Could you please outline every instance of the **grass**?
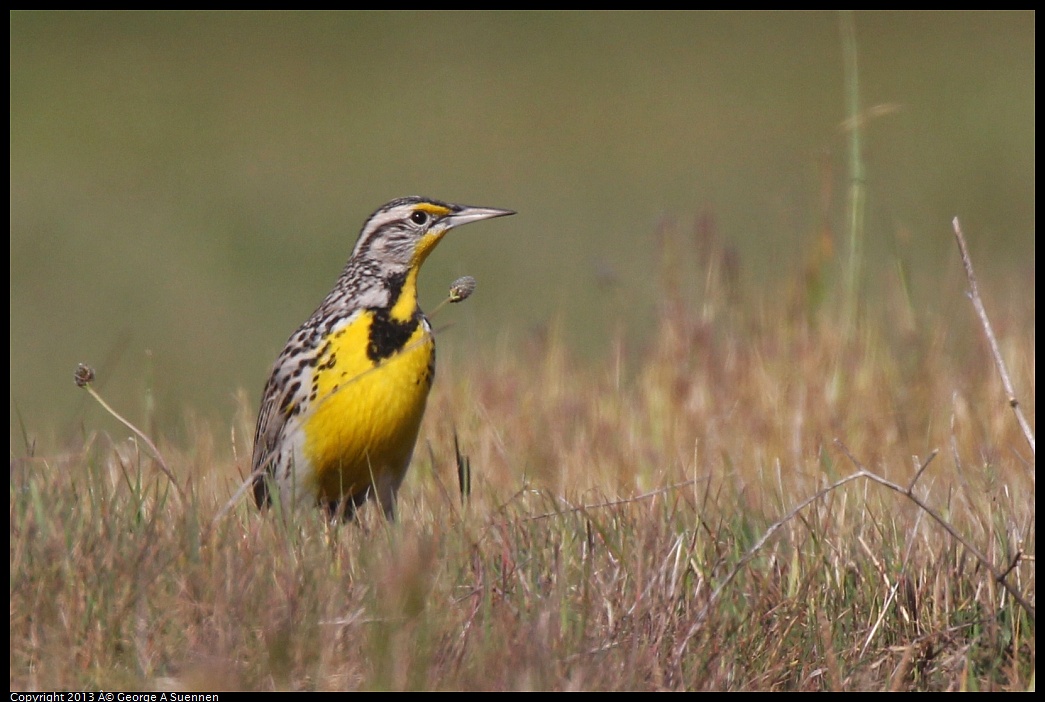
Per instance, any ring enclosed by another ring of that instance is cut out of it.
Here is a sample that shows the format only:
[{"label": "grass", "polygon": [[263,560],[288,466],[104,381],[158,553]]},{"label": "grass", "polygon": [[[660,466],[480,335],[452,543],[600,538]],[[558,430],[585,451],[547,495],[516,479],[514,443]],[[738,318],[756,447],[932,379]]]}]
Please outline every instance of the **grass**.
[{"label": "grass", "polygon": [[[1024,690],[1034,688],[1035,634],[1033,606],[1023,607],[980,560],[909,498],[868,479],[855,479],[792,512],[818,490],[859,470],[846,453],[876,475],[907,486],[934,450],[941,449],[911,490],[1033,604],[1035,585],[1034,459],[1009,409],[975,318],[964,304],[951,317],[912,310],[895,281],[884,275],[874,288],[885,291],[863,310],[852,340],[822,294],[823,278],[791,290],[753,293],[740,283],[740,262],[704,232],[664,228],[655,331],[639,343],[618,336],[600,358],[580,358],[567,348],[555,323],[520,338],[505,338],[496,353],[444,359],[395,524],[368,507],[354,524],[332,526],[316,513],[260,515],[246,500],[222,511],[248,471],[254,409],[245,401],[228,427],[197,426],[186,443],[156,442],[175,484],[139,440],[105,435],[87,425],[65,451],[12,450],[10,512],[11,689],[351,689]],[[1020,398],[1034,418],[1034,301],[1015,282],[989,309]],[[467,459],[472,476],[466,500],[458,484],[458,464]],[[962,285],[942,282],[941,293],[961,299]],[[835,265],[823,260],[829,290]]]}]

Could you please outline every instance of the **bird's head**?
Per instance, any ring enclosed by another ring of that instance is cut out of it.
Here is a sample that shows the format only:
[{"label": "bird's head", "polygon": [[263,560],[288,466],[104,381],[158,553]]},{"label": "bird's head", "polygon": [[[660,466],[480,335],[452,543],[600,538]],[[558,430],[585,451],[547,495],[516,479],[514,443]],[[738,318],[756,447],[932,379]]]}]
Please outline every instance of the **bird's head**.
[{"label": "bird's head", "polygon": [[394,200],[375,211],[365,223],[353,252],[353,259],[366,259],[388,265],[407,268],[420,266],[446,233],[457,226],[487,219],[515,214],[512,210],[468,206],[447,203],[427,198],[414,196]]}]

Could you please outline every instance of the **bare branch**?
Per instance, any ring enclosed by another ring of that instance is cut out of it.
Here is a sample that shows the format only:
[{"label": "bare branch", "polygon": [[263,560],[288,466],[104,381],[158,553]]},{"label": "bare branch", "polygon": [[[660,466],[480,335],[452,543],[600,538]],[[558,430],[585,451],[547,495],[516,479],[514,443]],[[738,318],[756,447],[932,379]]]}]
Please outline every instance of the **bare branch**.
[{"label": "bare branch", "polygon": [[970,287],[969,294],[974,307],[981,322],[1002,381],[1009,405],[1013,408],[1014,413],[1033,454],[1035,453],[1035,437],[1023,413],[1010,378],[998,344],[978,290],[978,286],[964,236],[961,229],[959,220],[956,216],[953,220],[953,229]]},{"label": "bare branch", "polygon": [[1033,622],[1035,618],[1035,608],[1006,577],[1019,562],[1019,556],[1002,572],[994,565],[983,552],[961,535],[946,519],[913,493],[915,483],[939,451],[935,449],[918,469],[908,489],[866,469],[841,441],[836,439],[835,444],[859,470],[842,478],[802,501],[779,520],[773,523],[762,536],[740,559],[715,589],[674,652],[676,662],[680,660],[693,636],[699,631],[711,609],[715,606],[723,591],[781,527],[794,518],[807,506],[846,484],[855,480],[863,478],[883,486],[906,497],[941,526],[987,568],[992,575],[1027,613]]},{"label": "bare branch", "polygon": [[855,475],[864,477],[905,496],[926,513],[987,568],[994,578],[1000,583],[1028,614],[1033,621],[1035,617],[1035,608],[1023,596],[1005,577],[1011,568],[1003,572],[979,549],[958,532],[945,518],[933,509],[910,490],[903,487],[867,470],[849,451],[841,441],[837,440],[835,442],[859,470]]},{"label": "bare branch", "polygon": [[915,475],[912,479],[907,489],[908,493],[912,491],[923,473],[939,452],[939,449],[933,449],[929,456],[926,459],[917,469]]},{"label": "bare branch", "polygon": [[1010,572],[1016,568],[1019,563],[1023,558],[1023,552],[1021,548],[1016,553],[1007,569],[1001,574],[1002,578],[1006,577]]}]

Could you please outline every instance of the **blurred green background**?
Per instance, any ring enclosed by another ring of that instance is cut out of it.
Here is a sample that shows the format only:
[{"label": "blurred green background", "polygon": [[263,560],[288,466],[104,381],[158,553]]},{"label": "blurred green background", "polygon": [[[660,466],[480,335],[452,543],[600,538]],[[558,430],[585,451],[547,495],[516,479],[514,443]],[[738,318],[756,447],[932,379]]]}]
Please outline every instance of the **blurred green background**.
[{"label": "blurred green background", "polygon": [[[618,317],[639,344],[655,304],[656,234],[665,222],[714,221],[715,235],[736,253],[745,282],[771,290],[799,273],[825,224],[844,248],[847,149],[845,75],[838,13],[38,13],[10,14],[11,451],[23,452],[19,414],[32,435],[63,437],[79,425],[87,398],[71,382],[80,360],[98,368],[101,393],[138,420],[150,395],[165,431],[191,411],[228,421],[237,389],[246,389],[253,405],[284,340],[330,290],[368,214],[391,198],[411,194],[518,210],[519,216],[458,230],[431,256],[422,277],[422,301],[430,310],[461,273],[478,278],[478,294],[436,321],[455,325],[439,339],[441,359],[460,360],[476,350],[503,348],[555,317],[580,353],[601,357]],[[865,128],[868,276],[894,265],[899,249],[914,273],[916,304],[933,305],[935,280],[958,269],[949,220],[960,215],[982,276],[1013,273],[1034,288],[1035,14],[1031,13],[876,13],[855,14]]]}]

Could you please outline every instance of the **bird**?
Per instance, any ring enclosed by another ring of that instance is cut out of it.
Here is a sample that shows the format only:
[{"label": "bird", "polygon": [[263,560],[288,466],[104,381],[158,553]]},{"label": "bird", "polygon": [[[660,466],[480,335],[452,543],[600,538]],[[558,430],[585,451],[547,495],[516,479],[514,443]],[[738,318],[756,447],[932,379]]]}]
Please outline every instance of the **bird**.
[{"label": "bird", "polygon": [[412,196],[395,199],[380,207],[365,221],[351,255],[333,288],[312,315],[289,338],[275,362],[263,392],[257,420],[252,459],[253,493],[258,508],[265,508],[278,498],[282,508],[296,509],[308,505],[323,507],[331,517],[349,521],[364,503],[375,498],[389,521],[395,519],[397,492],[408,470],[435,372],[435,344],[431,325],[418,304],[418,276],[421,266],[446,233],[461,225],[514,214],[513,210],[453,204],[425,197]]}]

